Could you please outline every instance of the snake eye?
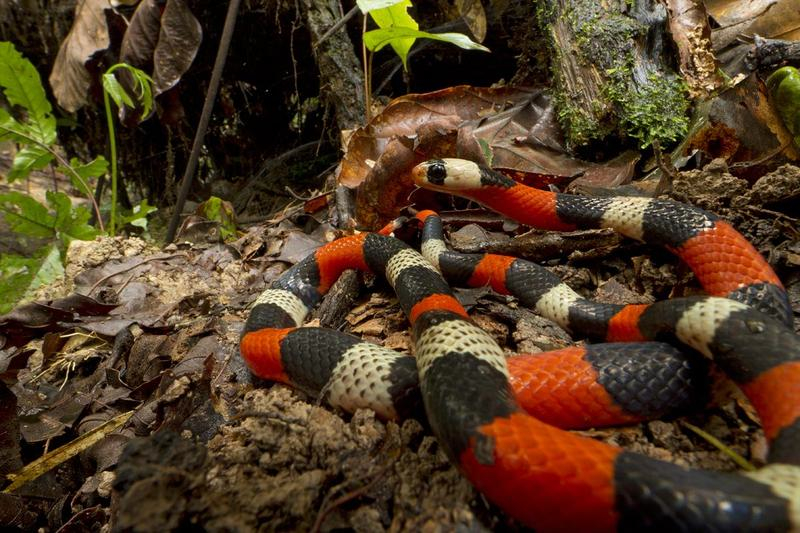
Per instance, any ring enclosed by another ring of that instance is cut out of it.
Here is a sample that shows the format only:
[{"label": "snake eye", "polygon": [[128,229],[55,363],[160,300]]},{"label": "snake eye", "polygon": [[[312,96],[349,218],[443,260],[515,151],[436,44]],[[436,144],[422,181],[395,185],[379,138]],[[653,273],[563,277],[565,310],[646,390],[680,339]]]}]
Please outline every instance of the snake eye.
[{"label": "snake eye", "polygon": [[440,185],[444,183],[447,173],[446,167],[444,162],[440,160],[431,161],[428,167],[426,176],[428,181],[432,184],[436,184]]}]

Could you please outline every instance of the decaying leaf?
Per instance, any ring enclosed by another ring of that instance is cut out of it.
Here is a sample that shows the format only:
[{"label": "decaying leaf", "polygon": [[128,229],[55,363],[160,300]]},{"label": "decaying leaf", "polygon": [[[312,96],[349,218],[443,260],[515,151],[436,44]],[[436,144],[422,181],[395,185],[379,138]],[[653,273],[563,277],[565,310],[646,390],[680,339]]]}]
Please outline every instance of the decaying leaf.
[{"label": "decaying leaf", "polygon": [[83,295],[74,293],[66,297],[48,302],[33,302],[21,305],[4,315],[0,315],[0,328],[6,338],[5,341],[7,346],[21,346],[30,339],[45,332],[64,328],[59,323],[72,321],[76,315],[83,316],[95,316],[107,314],[111,310],[115,308],[116,304],[105,304]]},{"label": "decaying leaf", "polygon": [[784,146],[782,154],[789,159],[796,160],[798,156],[797,151],[791,146],[792,136],[776,114],[764,90],[764,85],[758,81],[755,75],[751,75],[741,83],[723,92],[715,99],[698,104],[693,121],[695,125],[687,139],[688,150],[701,150],[709,162],[713,158],[724,157],[728,163],[754,161],[774,152]]},{"label": "decaying leaf", "polygon": [[167,0],[166,5],[160,0],[144,0],[139,4],[122,41],[120,56],[120,61],[152,73],[154,84],[154,95],[156,96],[172,88],[191,65],[197,53],[202,37],[202,28],[183,0]]},{"label": "decaying leaf", "polygon": [[749,73],[751,67],[748,63],[748,54],[753,54],[755,46],[751,41],[757,36],[788,41],[800,40],[800,12],[796,0],[708,0],[705,4],[709,14],[720,26],[712,31],[712,41],[713,47],[722,66],[728,76],[733,77],[741,73]]},{"label": "decaying leaf", "polygon": [[669,15],[669,24],[671,33],[678,50],[680,61],[680,71],[688,85],[690,96],[694,98],[707,96],[721,87],[723,83],[717,64],[716,59],[711,49],[711,32],[706,11],[701,0],[669,0],[667,4]]},{"label": "decaying leaf", "polygon": [[795,0],[709,0],[704,3],[709,14],[716,20],[720,27],[713,32],[712,39],[715,49],[720,49],[727,46],[735,41],[741,36],[750,36],[757,34],[766,37],[793,40],[800,38],[800,11]]},{"label": "decaying leaf", "polygon": [[0,382],[0,474],[7,474],[21,467],[22,463],[20,445],[20,427],[19,419],[17,415],[17,400],[15,396],[4,383]]},{"label": "decaying leaf", "polygon": [[109,0],[84,0],[76,3],[74,24],[61,45],[49,78],[53,93],[61,107],[70,112],[74,112],[88,103],[89,92],[92,76],[86,66],[97,54],[107,49],[109,45],[109,35],[106,20],[106,10],[110,10]]},{"label": "decaying leaf", "polygon": [[339,170],[339,182],[349,187],[358,187],[356,214],[360,224],[372,229],[394,217],[408,201],[408,196],[415,188],[409,177],[409,170],[419,162],[432,157],[460,157],[477,161],[499,168],[521,173],[567,177],[571,178],[581,174],[587,175],[599,170],[606,172],[604,166],[576,159],[567,153],[551,100],[543,91],[523,88],[477,88],[461,86],[425,94],[407,95],[394,100],[364,128],[359,129],[353,134]]},{"label": "decaying leaf", "polygon": [[486,15],[480,0],[456,0],[456,7],[459,13],[473,35],[478,42],[482,42],[486,35],[487,25]]}]

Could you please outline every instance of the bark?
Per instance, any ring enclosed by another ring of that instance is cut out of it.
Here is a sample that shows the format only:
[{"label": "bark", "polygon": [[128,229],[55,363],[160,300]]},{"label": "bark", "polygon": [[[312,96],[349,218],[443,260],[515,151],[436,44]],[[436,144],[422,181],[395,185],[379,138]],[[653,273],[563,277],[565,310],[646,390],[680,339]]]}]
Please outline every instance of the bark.
[{"label": "bark", "polygon": [[592,0],[550,0],[542,4],[538,18],[551,50],[554,93],[557,101],[559,117],[571,146],[580,147],[606,139],[610,136],[634,137],[642,147],[648,145],[655,139],[664,144],[681,138],[687,128],[685,85],[672,67],[671,45],[667,29],[667,13],[663,4],[650,0],[596,2]]},{"label": "bark", "polygon": [[320,39],[337,21],[342,15],[331,10],[330,4],[311,0],[304,0],[306,19],[311,37],[312,47],[319,71],[320,81],[320,91],[335,110],[337,124],[340,130],[349,130],[364,124],[365,116],[364,80],[361,65],[355,53],[353,45],[347,34],[346,25],[331,34],[325,40]]}]

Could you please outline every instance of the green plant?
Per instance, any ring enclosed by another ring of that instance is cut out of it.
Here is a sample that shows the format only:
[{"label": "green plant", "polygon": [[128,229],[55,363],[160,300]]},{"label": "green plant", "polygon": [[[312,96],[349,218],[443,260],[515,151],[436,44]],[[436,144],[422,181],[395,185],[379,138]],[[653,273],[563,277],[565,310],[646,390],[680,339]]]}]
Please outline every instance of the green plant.
[{"label": "green plant", "polygon": [[[407,61],[409,52],[417,38],[423,38],[448,42],[465,49],[477,50],[489,52],[488,48],[471,40],[468,36],[460,33],[447,33],[435,34],[419,30],[419,24],[407,11],[412,5],[411,0],[357,0],[357,5],[364,15],[363,42],[365,89],[367,120],[369,120],[371,96],[371,64],[372,54],[388,45],[392,47],[403,63],[403,67],[407,70]],[[379,29],[366,31],[368,13]],[[367,58],[367,49],[371,53]]]},{"label": "green plant", "polygon": [[[46,191],[44,203],[27,194],[15,191],[0,194],[0,212],[11,230],[19,236],[18,241],[23,249],[33,251],[22,255],[5,253],[0,256],[0,313],[5,313],[19,301],[31,297],[37,288],[51,282],[63,273],[63,263],[67,247],[72,240],[89,240],[105,231],[101,210],[93,196],[89,180],[105,174],[109,163],[101,156],[87,163],[74,159],[67,161],[57,150],[56,121],[38,73],[31,63],[20,54],[10,42],[0,42],[0,83],[8,108],[0,107],[0,141],[16,143],[17,151],[6,179],[10,183],[28,177],[32,171],[44,168],[56,161],[59,171],[69,176],[73,186],[89,199],[96,214],[97,228],[89,224],[91,212],[83,206],[73,206],[69,197],[64,192]],[[115,223],[142,225],[147,214],[155,210],[144,201],[134,208],[132,213],[112,215],[111,220]]]},{"label": "green plant", "polygon": [[[125,63],[119,63],[110,67],[103,75],[102,82],[104,93],[104,105],[109,135],[111,166],[111,209],[108,232],[114,236],[117,222],[117,202],[118,180],[116,142],[113,115],[110,104],[110,100],[114,101],[118,108],[125,106],[132,108],[136,107],[133,101],[114,75],[115,71],[123,69],[131,75],[137,100],[142,107],[142,117],[148,117],[152,109],[154,102],[152,92],[152,86],[153,80],[143,71]],[[151,211],[143,212],[144,216]]]},{"label": "green plant", "polygon": [[[104,174],[108,163],[101,155],[88,163],[82,163],[75,159],[68,163],[55,149],[56,137],[56,120],[52,113],[52,107],[47,99],[38,73],[30,62],[23,57],[10,42],[0,42],[0,85],[8,103],[13,109],[18,108],[23,118],[18,120],[7,110],[0,107],[0,141],[13,141],[20,147],[16,154],[10,171],[7,177],[9,182],[25,178],[34,170],[41,169],[49,165],[55,160],[59,163],[59,169],[70,176],[73,186],[84,192],[90,191],[87,180]],[[99,220],[100,213],[99,208],[92,197],[88,193]],[[100,222],[100,229],[104,230]]]}]

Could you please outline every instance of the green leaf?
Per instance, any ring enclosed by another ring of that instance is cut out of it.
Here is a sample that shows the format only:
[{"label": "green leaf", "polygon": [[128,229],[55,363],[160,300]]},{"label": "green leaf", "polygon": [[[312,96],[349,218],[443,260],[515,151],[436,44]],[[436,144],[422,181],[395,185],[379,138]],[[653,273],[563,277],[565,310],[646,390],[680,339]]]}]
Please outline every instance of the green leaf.
[{"label": "green leaf", "polygon": [[142,70],[125,63],[117,63],[109,68],[103,76],[103,85],[104,89],[114,101],[118,107],[122,107],[123,103],[129,107],[134,108],[135,106],[133,100],[115,77],[114,71],[124,69],[130,74],[132,78],[137,101],[142,107],[142,116],[146,118],[150,115],[154,102],[152,91],[152,87],[154,83],[153,79]]},{"label": "green leaf", "polygon": [[132,211],[128,214],[120,214],[118,217],[118,225],[122,227],[128,224],[139,227],[143,229],[147,229],[147,215],[157,210],[157,207],[149,205],[146,199],[144,199],[137,205],[133,207]]},{"label": "green leaf", "polygon": [[60,237],[65,244],[74,239],[86,240],[93,239],[98,233],[96,229],[88,224],[91,214],[86,208],[80,207],[73,208],[69,197],[61,192],[48,191],[46,195],[47,201],[53,213],[47,207],[28,195],[17,192],[11,192],[0,195],[0,210],[13,231],[30,237],[51,238]]},{"label": "green leaf", "polygon": [[[18,122],[4,109],[0,107],[0,140],[12,140],[16,142],[20,142],[20,138],[17,132],[24,131],[24,126]],[[27,142],[26,140],[21,142]]]},{"label": "green leaf", "polygon": [[236,236],[236,229],[235,212],[231,204],[216,196],[212,196],[198,207],[197,213],[210,220],[220,223],[220,233],[223,239],[225,239]]},{"label": "green leaf", "polygon": [[55,212],[55,216],[53,222],[53,228],[58,234],[62,241],[66,246],[72,240],[91,240],[99,233],[95,228],[88,224],[91,214],[86,208],[79,206],[73,208],[70,199],[66,194],[59,192],[47,191],[46,196],[48,203]]},{"label": "green leaf", "polygon": [[18,192],[10,192],[0,195],[0,210],[4,215],[7,222],[13,231],[27,236],[51,238],[55,236],[54,219],[49,213],[47,207],[29,196]]},{"label": "green leaf", "polygon": [[89,197],[94,193],[89,187],[89,180],[105,174],[108,168],[108,162],[103,156],[99,156],[88,163],[83,163],[75,157],[70,160],[70,167],[82,180],[77,179],[74,174],[64,167],[59,165],[58,170],[70,176],[71,184],[85,196]]},{"label": "green leaf", "polygon": [[47,166],[53,160],[53,155],[47,150],[40,145],[32,144],[28,144],[20,149],[16,154],[13,161],[12,167],[7,177],[9,182],[26,178],[32,170],[41,169]]},{"label": "green leaf", "polygon": [[375,10],[383,9],[408,0],[357,0],[357,4],[362,13],[366,15],[368,13]]},{"label": "green leaf", "polygon": [[0,254],[0,313],[6,313],[19,303],[24,300],[33,298],[35,291],[40,287],[51,283],[64,274],[64,269],[58,247],[52,244],[35,252],[32,257],[27,257],[9,254]]},{"label": "green leaf", "polygon": [[[381,29],[402,28],[416,31],[419,27],[418,23],[408,13],[408,9],[411,5],[411,0],[401,0],[401,1],[388,7],[381,9],[377,9],[370,12],[372,18]],[[416,35],[415,36],[399,37],[392,39],[389,43],[392,47],[397,55],[401,58],[405,70],[407,70],[407,62],[408,54],[416,39]],[[369,47],[365,39],[366,46]]]},{"label": "green leaf", "polygon": [[393,27],[374,30],[365,33],[363,37],[365,45],[372,51],[378,51],[394,40],[411,36],[448,42],[465,49],[477,50],[489,52],[490,50],[484,46],[473,41],[463,34],[457,33],[450,33],[434,34],[422,31],[405,28],[397,28]]},{"label": "green leaf", "polygon": [[26,111],[27,115],[26,123],[36,140],[48,146],[56,141],[56,121],[52,114],[52,108],[46,96],[39,74],[31,63],[20,54],[10,42],[0,42],[0,83],[6,98],[11,105],[20,106]]},{"label": "green leaf", "polygon": [[147,216],[154,211],[158,211],[158,208],[147,203],[147,198],[138,203],[140,204],[134,206],[130,213],[118,217],[120,227],[129,224],[139,227],[143,229],[147,229]]},{"label": "green leaf", "polygon": [[143,105],[142,116],[145,117],[149,116],[154,102],[152,91],[152,87],[155,82],[145,72],[129,65],[125,65],[133,75],[136,82],[136,87],[139,94],[137,95],[139,102]]},{"label": "green leaf", "polygon": [[113,74],[108,72],[102,76],[102,84],[104,89],[119,108],[123,107],[124,104],[131,108],[135,107],[133,101]]},{"label": "green leaf", "polygon": [[494,154],[492,148],[489,143],[489,142],[482,138],[478,138],[477,140],[487,164],[488,167],[492,167]]}]

